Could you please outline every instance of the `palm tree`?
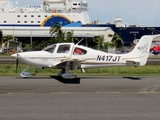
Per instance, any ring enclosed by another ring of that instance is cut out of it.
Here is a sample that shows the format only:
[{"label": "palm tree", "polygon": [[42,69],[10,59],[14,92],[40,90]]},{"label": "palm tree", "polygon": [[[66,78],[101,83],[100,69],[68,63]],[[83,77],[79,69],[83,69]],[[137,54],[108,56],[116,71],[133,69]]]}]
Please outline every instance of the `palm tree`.
[{"label": "palm tree", "polygon": [[2,42],[3,34],[2,30],[0,30],[0,46],[2,49]]},{"label": "palm tree", "polygon": [[[4,44],[4,47],[6,47],[9,41],[18,41],[18,39],[16,37],[15,39],[13,35],[8,35],[2,39],[2,43]],[[8,50],[7,48],[7,52],[8,54]]]},{"label": "palm tree", "polygon": [[[49,40],[49,44],[58,43],[65,42],[63,41],[68,42],[74,42],[74,38],[73,37],[74,31],[73,30],[68,32],[67,33],[62,31],[62,26],[59,22],[57,23],[53,26],[50,28],[50,32],[48,33],[53,37]],[[76,38],[75,39],[78,41]]]},{"label": "palm tree", "polygon": [[111,42],[113,43],[116,48],[117,51],[117,48],[121,48],[124,44],[124,43],[121,37],[116,33],[115,33],[113,37]]},{"label": "palm tree", "polygon": [[18,41],[18,39],[16,37],[15,39],[13,35],[6,35],[8,36],[4,37],[2,41],[3,41],[3,43],[10,40],[13,41]]},{"label": "palm tree", "polygon": [[62,30],[61,27],[62,29],[62,24],[61,26],[60,22],[57,23],[53,26],[50,28],[50,32],[49,33],[52,37],[50,40],[51,43],[62,42],[64,41],[64,37],[65,35]]},{"label": "palm tree", "polygon": [[103,36],[95,36],[93,39],[93,41],[96,45],[98,47],[95,47],[99,50],[101,48],[103,48],[104,44],[104,40]]},{"label": "palm tree", "polygon": [[104,47],[103,47],[105,52],[108,52],[109,48],[113,48],[114,47],[113,43],[109,42],[104,42]]},{"label": "palm tree", "polygon": [[73,30],[66,33],[66,39],[65,37],[66,42],[74,42],[73,36],[74,32]]},{"label": "palm tree", "polygon": [[19,41],[18,40],[16,37],[15,39],[13,35],[8,35],[2,39],[2,41],[6,47],[7,43],[8,45],[9,40],[15,41]]},{"label": "palm tree", "polygon": [[56,34],[61,32],[61,28],[62,26],[59,22],[57,23],[53,26],[50,28],[50,30],[49,35],[50,33],[52,37]]}]

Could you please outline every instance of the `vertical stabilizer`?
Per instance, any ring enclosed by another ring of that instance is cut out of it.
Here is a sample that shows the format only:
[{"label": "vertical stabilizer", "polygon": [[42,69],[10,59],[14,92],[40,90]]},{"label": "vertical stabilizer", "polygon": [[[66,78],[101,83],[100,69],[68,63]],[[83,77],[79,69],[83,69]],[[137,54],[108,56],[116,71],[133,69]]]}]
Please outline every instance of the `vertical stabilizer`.
[{"label": "vertical stabilizer", "polygon": [[143,35],[133,50],[129,53],[124,56],[124,59],[126,59],[126,61],[138,62],[139,64],[139,66],[141,66],[145,65],[149,56],[151,45],[153,38],[153,36],[149,35],[145,35],[144,37]]}]

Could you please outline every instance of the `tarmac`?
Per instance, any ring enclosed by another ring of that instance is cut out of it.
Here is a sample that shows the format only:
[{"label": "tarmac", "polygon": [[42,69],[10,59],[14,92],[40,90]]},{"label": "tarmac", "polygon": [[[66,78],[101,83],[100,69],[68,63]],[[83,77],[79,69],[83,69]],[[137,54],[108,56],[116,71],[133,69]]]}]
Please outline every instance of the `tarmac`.
[{"label": "tarmac", "polygon": [[160,76],[99,76],[95,77],[91,76],[80,76],[79,78],[71,80],[66,80],[56,76],[39,76],[25,79],[18,76],[0,76],[0,119],[5,120],[11,119],[14,120],[20,119],[23,120],[45,120],[43,119],[50,120],[98,120],[96,119],[103,120],[152,120],[150,119],[159,120],[160,118],[160,109],[159,105],[160,95]]}]

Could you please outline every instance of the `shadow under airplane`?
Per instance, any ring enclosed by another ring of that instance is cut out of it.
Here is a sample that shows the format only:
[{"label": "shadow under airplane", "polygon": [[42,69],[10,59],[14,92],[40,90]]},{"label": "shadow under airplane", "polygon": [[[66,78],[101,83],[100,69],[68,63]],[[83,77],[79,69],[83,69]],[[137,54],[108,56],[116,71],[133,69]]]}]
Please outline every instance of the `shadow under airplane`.
[{"label": "shadow under airplane", "polygon": [[124,77],[122,78],[133,80],[141,80],[141,78],[137,77]]},{"label": "shadow under airplane", "polygon": [[59,76],[51,76],[49,77],[53,78],[58,81],[65,84],[80,84],[80,78],[68,79],[64,79],[63,77]]}]

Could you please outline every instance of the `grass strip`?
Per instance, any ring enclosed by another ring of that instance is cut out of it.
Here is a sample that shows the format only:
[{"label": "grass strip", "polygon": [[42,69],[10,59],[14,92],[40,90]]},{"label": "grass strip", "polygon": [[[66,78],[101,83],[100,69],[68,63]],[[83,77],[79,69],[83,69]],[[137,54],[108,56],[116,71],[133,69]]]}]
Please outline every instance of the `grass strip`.
[{"label": "grass strip", "polygon": [[[126,76],[128,75],[139,76],[148,75],[146,76],[160,75],[160,65],[145,65],[147,66],[139,67],[128,66],[120,67],[109,67],[105,68],[91,69],[85,69],[85,73],[84,74],[81,70],[73,71],[72,72],[78,75],[84,75],[88,76],[89,75],[96,76],[100,76],[104,75],[109,76],[118,76],[122,75]],[[16,65],[14,64],[1,64],[0,67],[0,75],[3,76],[14,76],[19,75],[21,71],[22,71],[28,66],[24,64],[20,64],[18,67],[18,70],[16,74]],[[56,69],[50,68],[42,69],[32,66],[28,69],[29,72],[34,73],[37,71],[38,73],[36,74],[41,76],[46,75],[57,75],[57,74],[60,70],[61,69]]]}]

